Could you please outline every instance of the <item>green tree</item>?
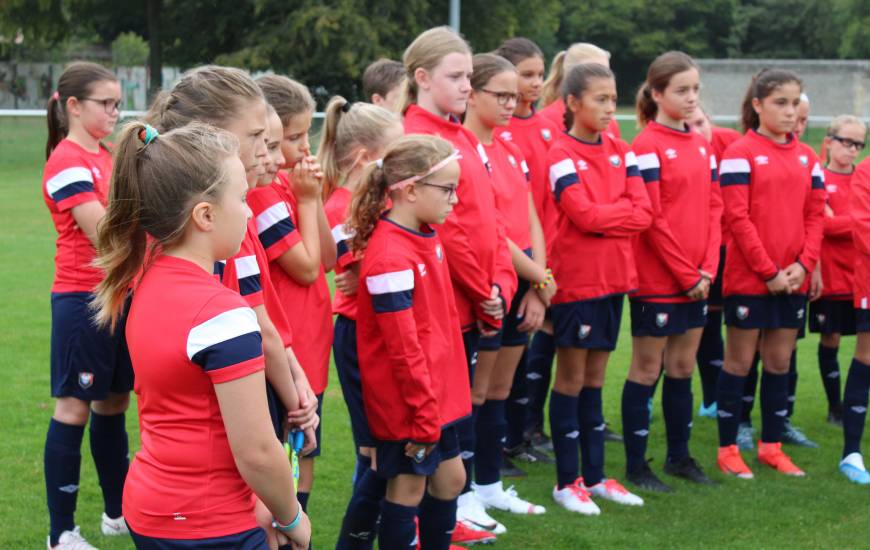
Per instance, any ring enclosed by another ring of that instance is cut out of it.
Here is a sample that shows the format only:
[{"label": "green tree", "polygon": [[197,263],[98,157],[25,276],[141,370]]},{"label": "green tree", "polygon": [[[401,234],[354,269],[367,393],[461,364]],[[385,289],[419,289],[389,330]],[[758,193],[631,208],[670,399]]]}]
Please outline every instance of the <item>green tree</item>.
[{"label": "green tree", "polygon": [[144,65],[148,59],[149,51],[147,42],[140,36],[133,32],[120,33],[112,43],[111,47],[112,53],[112,61],[115,66],[124,66],[128,67]]}]

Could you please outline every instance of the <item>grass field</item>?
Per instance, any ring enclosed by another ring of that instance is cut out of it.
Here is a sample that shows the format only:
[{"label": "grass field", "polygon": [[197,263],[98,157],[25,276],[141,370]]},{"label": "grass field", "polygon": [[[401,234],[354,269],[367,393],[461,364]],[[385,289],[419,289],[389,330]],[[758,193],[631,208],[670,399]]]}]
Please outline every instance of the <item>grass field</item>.
[{"label": "grass field", "polygon": [[[801,378],[794,422],[822,445],[820,449],[791,449],[792,457],[809,473],[805,479],[787,479],[762,468],[747,454],[747,463],[757,471],[754,482],[725,479],[715,470],[716,424],[710,419],[695,420],[692,444],[693,453],[721,486],[700,488],[668,479],[677,491],[668,496],[646,495],[647,504],[638,510],[602,503],[603,515],[588,519],[561,511],[549,497],[555,477],[551,466],[531,466],[528,478],[515,482],[522,496],[548,507],[547,515],[531,518],[495,514],[510,530],[496,543],[498,548],[870,548],[870,501],[867,490],[844,482],[836,468],[842,443],[840,432],[824,421],[826,407],[816,361],[817,338],[812,335],[800,343],[799,364]],[[40,190],[45,130],[41,119],[0,118],[0,288],[4,289],[0,312],[0,357],[3,378],[0,384],[0,462],[0,549],[43,548],[48,526],[42,469],[44,436],[53,406],[49,393],[49,292],[53,273],[54,233]],[[323,456],[318,460],[317,478],[310,506],[315,548],[333,547],[349,493],[354,457],[347,414],[334,374],[326,393]],[[98,529],[102,500],[85,438],[77,520],[89,541],[103,549],[132,548],[131,540],[102,538]],[[620,426],[619,401],[630,353],[628,326],[624,322],[620,347],[612,357],[605,392],[605,415],[616,429]],[[654,458],[653,468],[660,471],[664,453],[664,427],[659,407],[660,391],[650,435],[649,456]],[[612,477],[623,478],[624,458],[621,444],[607,444],[607,471]],[[132,450],[139,448],[135,406],[126,417]],[[845,374],[855,341],[845,338],[839,357]],[[815,129],[809,138],[815,147],[822,134]],[[634,133],[629,124],[623,125],[628,138]],[[696,381],[695,394],[699,400],[700,388]]]}]

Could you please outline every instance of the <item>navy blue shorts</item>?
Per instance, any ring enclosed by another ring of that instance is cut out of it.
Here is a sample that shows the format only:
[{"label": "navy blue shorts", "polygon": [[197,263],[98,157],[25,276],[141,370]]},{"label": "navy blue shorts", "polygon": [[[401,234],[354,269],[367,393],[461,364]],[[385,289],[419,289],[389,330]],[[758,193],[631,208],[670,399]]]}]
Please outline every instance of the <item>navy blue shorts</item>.
[{"label": "navy blue shorts", "polygon": [[615,349],[619,333],[624,301],[624,294],[619,294],[596,299],[558,304],[551,307],[554,327],[554,336],[557,347],[570,348],[596,349],[610,351]]},{"label": "navy blue shorts", "polygon": [[370,432],[363,401],[357,350],[356,322],[342,315],[338,315],[335,321],[334,328],[333,351],[337,374],[350,419],[352,434],[356,447],[370,447],[374,446],[375,441]]},{"label": "navy blue shorts", "polygon": [[476,330],[472,330],[462,334],[465,354],[469,375],[469,383],[473,382],[475,369],[477,362],[479,341],[481,340],[480,333]]},{"label": "navy blue shorts", "polygon": [[639,337],[665,337],[678,334],[685,334],[689,329],[700,328],[706,326],[707,304],[705,300],[686,303],[662,303],[632,300],[630,306],[632,336]]},{"label": "navy blue shorts", "polygon": [[726,248],[723,244],[720,248],[720,259],[715,279],[712,283],[707,301],[710,307],[721,308],[723,304],[722,289],[722,283],[726,252]]},{"label": "navy blue shorts", "polygon": [[410,474],[424,476],[429,476],[433,474],[440,463],[455,457],[459,455],[460,451],[458,434],[455,425],[451,425],[442,429],[441,436],[438,442],[431,452],[419,463],[405,455],[405,447],[408,441],[377,441],[376,446],[377,474],[384,479],[390,479],[402,474]]},{"label": "navy blue shorts", "polygon": [[529,333],[519,331],[517,327],[522,323],[523,319],[517,317],[517,313],[524,297],[530,289],[530,282],[520,278],[518,281],[518,286],[517,291],[512,301],[510,309],[503,319],[502,328],[496,336],[490,337],[480,337],[479,351],[496,351],[503,347],[523,346],[528,343]]},{"label": "navy blue shorts", "polygon": [[86,401],[99,401],[107,398],[109,393],[125,393],[132,390],[134,377],[125,336],[126,314],[130,304],[128,299],[113,334],[106,328],[98,328],[93,321],[93,312],[88,308],[94,294],[85,292],[51,293],[51,312],[52,316],[50,361],[51,371],[51,397],[73,397]]},{"label": "navy blue shorts", "polygon": [[266,385],[267,403],[270,417],[274,431],[278,439],[283,443],[284,439],[284,426],[287,412],[271,384],[267,380]]},{"label": "navy blue shorts", "polygon": [[870,310],[866,309],[855,309],[856,327],[856,332],[870,332]]},{"label": "navy blue shorts", "polygon": [[316,413],[320,420],[316,429],[315,430],[315,438],[318,446],[312,451],[304,456],[306,458],[315,458],[321,455],[322,437],[321,437],[323,421],[322,411],[323,399],[323,393],[316,396],[318,403]]},{"label": "navy blue shorts", "polygon": [[724,297],[724,319],[726,326],[731,326],[742,329],[800,329],[806,322],[807,299],[806,295],[787,295],[745,296],[736,295]]},{"label": "navy blue shorts", "polygon": [[838,333],[842,335],[856,335],[856,311],[851,300],[835,300],[823,298],[810,303],[809,330],[813,333],[829,334]]},{"label": "navy blue shorts", "polygon": [[241,533],[219,537],[203,539],[173,539],[149,537],[137,534],[130,527],[130,533],[136,548],[142,550],[264,550],[268,548],[265,532],[258,527]]}]

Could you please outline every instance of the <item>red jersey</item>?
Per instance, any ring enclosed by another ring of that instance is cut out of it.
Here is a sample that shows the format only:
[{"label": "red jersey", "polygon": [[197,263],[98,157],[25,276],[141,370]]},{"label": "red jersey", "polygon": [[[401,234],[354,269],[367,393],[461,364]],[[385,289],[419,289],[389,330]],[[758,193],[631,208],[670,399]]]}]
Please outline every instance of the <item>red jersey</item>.
[{"label": "red jersey", "polygon": [[824,216],[824,235],[822,243],[820,259],[823,284],[823,298],[832,299],[851,300],[853,288],[853,273],[856,258],[852,235],[852,220],[850,214],[850,185],[852,174],[843,174],[825,169],[824,174],[827,203],[834,213],[834,218]]},{"label": "red jersey", "polygon": [[[345,230],[345,223],[348,217],[352,194],[347,188],[340,187],[335,189],[325,204],[325,212],[331,228],[333,239],[336,244],[336,256],[335,273],[339,274],[348,270],[357,260],[350,248],[351,235]],[[347,296],[336,288],[332,305],[333,312],[352,320],[356,320],[356,296]]]},{"label": "red jersey", "polygon": [[142,446],[129,467],[123,493],[123,515],[134,531],[144,536],[175,539],[220,537],[256,528],[252,492],[238,471],[229,444],[213,385],[240,379],[264,368],[261,337],[255,314],[238,294],[224,287],[200,267],[184,259],[161,255],[145,272],[134,294],[126,326],[126,337],[133,366]]},{"label": "red jersey", "polygon": [[850,212],[852,220],[853,244],[854,242],[856,260],[854,266],[853,302],[856,309],[870,310],[870,162],[866,158],[856,168],[851,181],[851,191]]},{"label": "red jersey", "polygon": [[[539,111],[540,115],[548,120],[562,131],[566,130],[564,118],[566,110],[564,101],[561,97]],[[619,124],[614,117],[610,122],[605,132],[612,138],[621,138],[621,132]]]},{"label": "red jersey", "polygon": [[530,186],[536,211],[542,227],[547,245],[547,253],[549,258],[551,246],[557,230],[558,214],[549,185],[547,157],[547,152],[556,139],[560,132],[559,128],[538,113],[534,113],[526,118],[514,116],[506,129],[498,133],[502,139],[514,143],[520,149],[526,161],[530,176]]},{"label": "red jersey", "polygon": [[406,229],[383,217],[377,224],[361,261],[358,299],[357,340],[363,399],[370,428],[375,438],[385,441],[409,440],[421,443],[436,443],[440,437],[441,428],[469,415],[471,411],[470,385],[457,309],[454,301],[449,271],[440,240],[432,228],[424,227],[417,231]]},{"label": "red jersey", "polygon": [[715,276],[718,268],[722,210],[722,202],[718,182],[716,159],[708,142],[698,133],[688,129],[676,130],[651,120],[634,140],[632,147],[654,211],[652,225],[634,240],[634,251],[638,269],[638,289],[633,298],[656,302],[691,302],[685,293],[701,281],[700,270]]},{"label": "red jersey", "polygon": [[450,260],[454,294],[463,331],[474,329],[477,318],[493,327],[500,327],[502,322],[485,314],[479,304],[490,298],[492,285],[497,285],[508,309],[517,286],[517,280],[507,243],[504,225],[498,216],[489,162],[484,149],[473,133],[454,121],[443,119],[415,105],[411,105],[405,113],[404,126],[406,134],[423,134],[436,135],[452,143],[463,155],[459,160],[461,174],[457,189],[458,201],[444,223],[441,232],[446,252]]},{"label": "red jersey", "polygon": [[529,214],[529,169],[519,148],[515,145],[504,140],[494,135],[492,144],[483,146],[492,166],[496,206],[500,217],[504,220],[506,231],[506,236],[521,250],[531,249],[530,219]]},{"label": "red jersey", "polygon": [[[711,131],[711,142],[717,162],[721,162],[725,151],[729,145],[742,136],[737,130],[725,127],[712,126]],[[724,203],[723,206],[723,215],[720,226],[721,232],[721,241],[722,245],[726,245],[730,237],[727,226],[724,220]]]},{"label": "red jersey", "polygon": [[[316,281],[310,285],[300,285],[277,263],[277,259],[302,240],[295,221],[296,201],[290,190],[289,181],[284,174],[279,173],[280,183],[276,182],[264,187],[253,189],[248,195],[248,202],[254,214],[260,242],[264,247],[269,263],[269,273],[291,328],[295,344],[293,349],[308,379],[313,391],[318,395],[327,387],[330,350],[332,342],[332,314],[328,287],[322,265]],[[280,216],[280,221],[272,222]]]},{"label": "red jersey", "polygon": [[720,164],[720,181],[725,208],[725,217],[731,236],[724,270],[723,295],[769,295],[766,282],[791,263],[798,262],[806,269],[807,275],[800,292],[805,293],[809,286],[812,272],[819,257],[823,230],[824,176],[814,151],[791,136],[786,143],[778,143],[752,130],[728,147]]},{"label": "red jersey", "polygon": [[95,248],[84,232],[79,228],[72,214],[73,207],[92,201],[98,201],[106,207],[112,168],[112,154],[101,146],[98,153],[91,153],[69,139],[63,139],[52,152],[45,166],[43,177],[43,196],[58,235],[56,240],[55,275],[51,292],[92,292],[105,276],[103,271],[92,265],[96,255]]},{"label": "red jersey", "polygon": [[551,188],[560,213],[557,236],[553,249],[551,264],[559,289],[553,299],[554,304],[593,299],[628,292],[637,288],[637,277],[631,241],[633,236],[649,227],[652,219],[652,208],[638,168],[635,156],[624,142],[603,133],[598,143],[585,142],[562,132],[548,154]]}]

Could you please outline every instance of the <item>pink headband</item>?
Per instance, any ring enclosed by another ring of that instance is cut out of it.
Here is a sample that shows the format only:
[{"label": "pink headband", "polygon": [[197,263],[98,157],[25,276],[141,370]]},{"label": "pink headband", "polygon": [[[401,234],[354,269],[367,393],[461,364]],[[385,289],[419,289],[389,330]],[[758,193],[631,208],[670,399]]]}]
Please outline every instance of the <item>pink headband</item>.
[{"label": "pink headband", "polygon": [[461,154],[458,150],[454,150],[452,154],[434,165],[424,174],[410,177],[390,185],[389,187],[390,191],[399,189],[415,183],[431,175],[447,166],[451,162],[462,158]]}]

